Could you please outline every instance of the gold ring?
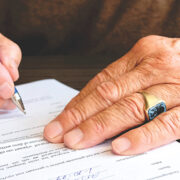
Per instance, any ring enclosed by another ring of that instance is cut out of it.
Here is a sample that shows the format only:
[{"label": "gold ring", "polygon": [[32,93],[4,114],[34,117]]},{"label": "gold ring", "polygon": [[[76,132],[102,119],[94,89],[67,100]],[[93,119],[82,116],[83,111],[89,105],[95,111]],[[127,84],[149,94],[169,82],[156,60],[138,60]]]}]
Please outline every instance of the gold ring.
[{"label": "gold ring", "polygon": [[145,114],[148,121],[151,121],[152,120],[160,114],[164,112],[166,112],[166,105],[165,101],[164,101],[153,95],[145,92],[140,92],[143,96],[145,100]]}]

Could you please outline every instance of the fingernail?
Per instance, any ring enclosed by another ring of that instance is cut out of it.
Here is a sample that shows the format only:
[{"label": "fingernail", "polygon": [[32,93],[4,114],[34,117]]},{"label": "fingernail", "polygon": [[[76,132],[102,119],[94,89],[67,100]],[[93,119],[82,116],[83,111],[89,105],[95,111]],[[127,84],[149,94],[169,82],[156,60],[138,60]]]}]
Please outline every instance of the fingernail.
[{"label": "fingernail", "polygon": [[6,82],[1,85],[0,86],[0,96],[4,99],[8,99],[12,96],[13,92],[13,91],[10,85]]},{"label": "fingernail", "polygon": [[77,128],[73,130],[64,135],[64,142],[68,147],[72,148],[76,147],[74,146],[79,143],[82,139],[84,135],[82,131],[78,128]]},{"label": "fingernail", "polygon": [[62,133],[63,129],[60,123],[61,122],[55,121],[53,121],[49,123],[45,128],[45,135],[51,139],[52,139],[58,136]]},{"label": "fingernail", "polygon": [[120,154],[126,151],[130,148],[131,144],[131,143],[128,139],[128,138],[123,137],[121,138],[120,138],[112,142],[112,147],[114,152],[118,154]]}]

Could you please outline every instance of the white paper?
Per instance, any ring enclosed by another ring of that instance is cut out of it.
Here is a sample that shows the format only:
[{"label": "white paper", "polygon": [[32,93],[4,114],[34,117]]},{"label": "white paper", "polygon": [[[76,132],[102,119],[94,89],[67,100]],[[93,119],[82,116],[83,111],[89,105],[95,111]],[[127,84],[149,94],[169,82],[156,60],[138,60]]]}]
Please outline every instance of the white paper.
[{"label": "white paper", "polygon": [[180,180],[180,160],[179,156],[180,148],[180,144],[176,142],[170,144],[149,152],[135,156],[120,156],[114,155],[111,151],[111,140],[107,141],[99,145],[89,149],[76,151],[65,148],[63,144],[52,144],[42,139],[43,126],[59,113],[70,99],[78,93],[78,92],[54,80],[45,80],[19,86],[18,89],[21,95],[24,100],[27,111],[27,116],[16,110],[12,112],[1,112],[0,119],[0,180],[67,180],[90,180],[94,179],[99,180],[152,180],[160,179],[165,180]]},{"label": "white paper", "polygon": [[34,137],[41,136],[43,129],[46,124],[60,113],[71,98],[75,96],[79,92],[53,79],[49,79],[47,80],[43,80],[25,84],[24,85],[16,86],[23,100],[26,110],[26,115],[25,115],[17,109],[13,111],[0,111],[0,143],[28,138]]}]

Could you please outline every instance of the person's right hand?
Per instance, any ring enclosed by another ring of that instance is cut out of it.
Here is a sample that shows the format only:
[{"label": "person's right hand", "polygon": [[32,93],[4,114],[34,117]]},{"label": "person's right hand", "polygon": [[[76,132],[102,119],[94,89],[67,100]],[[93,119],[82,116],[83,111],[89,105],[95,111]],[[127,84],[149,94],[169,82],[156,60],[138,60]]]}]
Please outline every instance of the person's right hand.
[{"label": "person's right hand", "polygon": [[15,107],[10,99],[12,96],[14,92],[14,81],[16,81],[19,77],[18,67],[20,63],[22,56],[21,50],[20,49],[18,45],[7,38],[1,34],[0,35],[0,109],[12,109]]}]

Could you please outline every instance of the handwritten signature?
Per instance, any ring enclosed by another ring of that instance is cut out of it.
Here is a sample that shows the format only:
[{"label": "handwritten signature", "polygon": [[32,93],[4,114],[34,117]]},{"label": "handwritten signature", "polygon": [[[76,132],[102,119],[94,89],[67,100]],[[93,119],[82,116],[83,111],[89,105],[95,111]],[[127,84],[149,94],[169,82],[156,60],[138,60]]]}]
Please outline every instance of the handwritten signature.
[{"label": "handwritten signature", "polygon": [[99,171],[95,168],[91,168],[93,167],[90,168],[81,170],[73,172],[69,174],[67,174],[60,176],[57,177],[56,180],[89,180],[98,178],[102,172],[103,171]]}]

